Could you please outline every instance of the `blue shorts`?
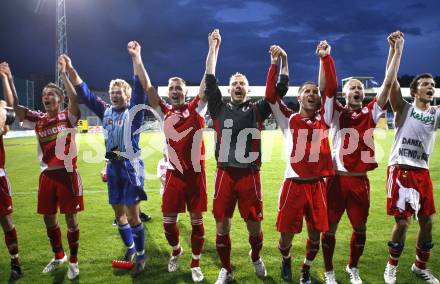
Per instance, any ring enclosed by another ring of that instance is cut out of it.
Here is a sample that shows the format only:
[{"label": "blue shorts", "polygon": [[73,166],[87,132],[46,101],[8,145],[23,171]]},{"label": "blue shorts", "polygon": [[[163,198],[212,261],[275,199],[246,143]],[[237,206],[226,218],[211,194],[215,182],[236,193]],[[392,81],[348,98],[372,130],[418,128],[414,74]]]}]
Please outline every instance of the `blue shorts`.
[{"label": "blue shorts", "polygon": [[[144,165],[142,160],[136,160],[135,162],[127,160],[116,160],[109,163],[107,167],[108,189],[109,203],[113,205],[119,204],[128,205],[133,205],[142,200],[147,200],[147,196],[143,188],[144,186]],[[138,173],[136,171],[134,167],[137,167]]]}]

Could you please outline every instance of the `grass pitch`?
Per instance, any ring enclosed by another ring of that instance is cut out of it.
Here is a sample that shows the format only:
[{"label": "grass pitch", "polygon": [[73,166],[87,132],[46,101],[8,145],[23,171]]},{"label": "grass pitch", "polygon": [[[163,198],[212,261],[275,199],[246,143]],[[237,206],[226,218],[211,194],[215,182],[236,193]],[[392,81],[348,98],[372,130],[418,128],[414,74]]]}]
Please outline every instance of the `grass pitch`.
[{"label": "grass pitch", "polygon": [[[111,269],[111,260],[123,256],[124,249],[116,228],[112,226],[113,212],[108,203],[106,185],[100,181],[99,173],[103,167],[104,148],[102,134],[78,134],[79,149],[78,168],[83,180],[84,190],[85,211],[80,214],[80,243],[79,256],[80,276],[76,283],[192,283],[189,266],[191,257],[190,242],[191,227],[188,214],[180,214],[181,243],[185,250],[179,272],[167,273],[167,266],[170,250],[163,233],[160,205],[159,180],[155,177],[157,161],[162,157],[163,137],[160,132],[142,133],[141,142],[146,169],[146,189],[149,199],[141,205],[142,209],[154,218],[145,225],[147,258],[146,271],[134,281],[127,271]],[[66,276],[67,266],[62,266],[58,271],[45,276],[40,272],[53,256],[46,233],[42,217],[36,213],[39,166],[37,159],[35,137],[5,139],[6,167],[12,187],[14,208],[13,218],[18,230],[20,255],[25,276],[17,283],[54,283],[69,282]],[[248,254],[250,248],[245,224],[236,210],[231,233],[232,243],[232,261],[236,283],[283,283],[280,274],[280,255],[277,248],[279,235],[275,229],[279,188],[282,182],[286,163],[283,152],[283,138],[280,131],[265,131],[262,135],[263,151],[262,184],[264,199],[264,243],[262,255],[268,270],[268,277],[262,281],[255,276]],[[386,194],[385,185],[387,160],[394,132],[379,130],[376,134],[376,144],[379,168],[369,174],[371,185],[371,204],[365,251],[359,265],[363,283],[383,283],[383,272],[387,259],[387,245],[394,222],[392,217],[386,216]],[[205,214],[205,248],[201,261],[206,283],[214,283],[220,268],[220,263],[215,250],[215,223],[210,211]],[[348,260],[351,229],[345,214],[338,229],[334,263],[338,283],[350,283],[344,269]],[[410,268],[415,256],[415,241],[418,224],[413,221],[407,235],[406,247],[399,261],[398,283],[425,283],[411,274]],[[212,207],[213,179],[215,168],[213,132],[205,132],[205,141],[207,152],[208,211]],[[436,205],[440,207],[440,137],[437,137],[436,147],[430,161],[431,175],[433,180]],[[305,230],[295,237],[292,247],[294,282],[298,282],[300,264],[304,258],[306,234]],[[7,283],[9,276],[9,257],[3,241],[0,241],[0,283]],[[321,251],[312,265],[313,284],[323,282],[324,268]],[[440,250],[437,245],[433,250],[429,265],[436,276],[440,278]],[[68,254],[65,222],[61,214],[59,221],[62,229],[63,245]],[[433,236],[434,243],[440,240],[440,225],[434,223]]]}]

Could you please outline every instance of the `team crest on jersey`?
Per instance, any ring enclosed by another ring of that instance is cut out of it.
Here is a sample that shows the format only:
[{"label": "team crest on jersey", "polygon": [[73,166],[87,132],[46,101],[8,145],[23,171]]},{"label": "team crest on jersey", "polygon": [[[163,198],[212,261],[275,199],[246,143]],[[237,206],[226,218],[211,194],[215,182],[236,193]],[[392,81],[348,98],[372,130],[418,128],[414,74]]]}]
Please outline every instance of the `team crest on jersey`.
[{"label": "team crest on jersey", "polygon": [[365,106],[362,110],[362,113],[367,114],[369,111],[370,110],[366,107]]},{"label": "team crest on jersey", "polygon": [[189,116],[190,114],[188,109],[185,109],[182,114],[184,118],[190,117]]},{"label": "team crest on jersey", "polygon": [[117,125],[121,127],[123,124],[123,120],[121,116],[117,121]]},{"label": "team crest on jersey", "polygon": [[113,123],[113,121],[110,117],[107,121],[108,126],[109,125],[112,125]]},{"label": "team crest on jersey", "polygon": [[58,119],[61,120],[66,120],[66,118],[65,113],[59,113],[58,115]]}]

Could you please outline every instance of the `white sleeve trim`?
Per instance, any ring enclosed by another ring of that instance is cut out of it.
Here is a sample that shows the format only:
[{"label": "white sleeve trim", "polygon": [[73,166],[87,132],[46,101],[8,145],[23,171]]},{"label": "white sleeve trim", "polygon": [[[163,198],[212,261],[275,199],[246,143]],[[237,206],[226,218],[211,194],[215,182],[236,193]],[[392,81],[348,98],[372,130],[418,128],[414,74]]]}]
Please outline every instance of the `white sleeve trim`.
[{"label": "white sleeve trim", "polygon": [[207,101],[206,101],[199,99],[198,103],[197,104],[196,109],[195,109],[198,114],[202,117],[204,117],[207,111]]},{"label": "white sleeve trim", "polygon": [[384,110],[379,106],[377,102],[375,102],[371,111],[372,111],[372,115],[374,123],[377,124],[377,123],[382,116],[386,111],[386,109]]},{"label": "white sleeve trim", "polygon": [[286,117],[282,112],[279,105],[279,102],[277,102],[274,104],[269,103],[271,109],[273,114],[274,114],[276,120],[280,127],[280,128],[284,130],[288,128],[288,124],[290,117]]}]

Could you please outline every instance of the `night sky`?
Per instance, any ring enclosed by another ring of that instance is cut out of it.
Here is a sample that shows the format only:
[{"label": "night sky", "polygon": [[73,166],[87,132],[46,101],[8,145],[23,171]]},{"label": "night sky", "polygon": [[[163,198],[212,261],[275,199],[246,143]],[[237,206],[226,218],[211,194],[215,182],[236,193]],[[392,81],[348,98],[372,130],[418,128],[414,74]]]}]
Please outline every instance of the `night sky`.
[{"label": "night sky", "polygon": [[[126,51],[126,43],[131,40],[138,40],[142,46],[143,60],[154,85],[164,85],[170,76],[180,76],[188,81],[198,83],[203,75],[207,50],[207,33],[215,28],[219,28],[223,38],[216,71],[222,85],[227,84],[230,75],[238,71],[247,75],[251,85],[264,85],[267,70],[270,60],[267,50],[271,44],[278,44],[285,48],[289,57],[291,84],[297,85],[306,80],[317,80],[318,60],[314,53],[317,43],[325,38],[331,45],[339,79],[353,75],[374,76],[380,84],[383,79],[388,46],[386,36],[397,28],[405,32],[405,48],[399,75],[427,72],[440,76],[440,0],[420,1],[398,0],[376,1],[307,1],[281,0],[277,1],[149,0],[67,0],[68,51],[78,72],[92,86],[105,89],[112,78],[130,78],[132,70],[130,59]],[[53,74],[55,63],[55,0],[42,1],[42,5],[36,0],[0,0],[0,61],[8,61],[15,76],[30,79],[31,74]]]}]

